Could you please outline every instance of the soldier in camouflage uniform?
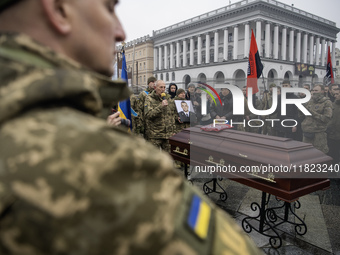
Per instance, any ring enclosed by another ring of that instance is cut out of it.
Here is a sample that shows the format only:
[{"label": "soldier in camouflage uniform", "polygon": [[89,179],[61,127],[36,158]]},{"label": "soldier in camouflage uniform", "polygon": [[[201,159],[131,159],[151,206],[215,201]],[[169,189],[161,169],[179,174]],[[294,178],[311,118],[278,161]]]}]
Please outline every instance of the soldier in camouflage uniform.
[{"label": "soldier in camouflage uniform", "polygon": [[[271,108],[272,107],[273,99],[273,88],[276,87],[276,84],[274,83],[269,86],[269,91],[265,91],[263,95],[262,102],[262,110],[267,110]],[[277,134],[276,130],[273,127],[273,125],[271,121],[264,121],[264,125],[262,129],[262,133],[266,135],[276,136]],[[264,119],[276,119],[277,117],[277,112],[276,114],[275,112],[268,116],[264,116],[263,120]]]},{"label": "soldier in camouflage uniform", "polygon": [[164,80],[157,80],[155,90],[146,98],[145,103],[145,108],[144,110],[146,126],[145,127],[147,136],[150,142],[156,146],[159,147],[168,152],[170,152],[170,147],[168,139],[175,134],[175,114],[176,113],[175,105],[169,94],[165,94],[167,95],[163,97],[160,95],[165,92],[166,86]]},{"label": "soldier in camouflage uniform", "polygon": [[[117,102],[129,96],[129,91],[125,83],[111,81],[115,42],[124,40],[125,34],[115,13],[115,2],[94,0],[68,1],[25,0],[9,6],[14,0],[0,0],[0,185],[0,254],[5,255],[84,254],[221,254],[226,252],[238,254],[254,254],[260,252],[244,233],[240,230],[232,219],[184,181],[172,168],[172,162],[168,155],[159,151],[145,141],[108,125],[104,119],[98,118],[108,98]],[[196,208],[204,208],[203,225],[194,220]],[[93,43],[86,43],[85,38],[93,38]]]},{"label": "soldier in camouflage uniform", "polygon": [[155,87],[156,78],[152,76],[148,78],[147,83],[148,81],[148,86],[146,90],[141,92],[138,96],[136,104],[136,111],[138,115],[137,119],[136,120],[136,133],[144,136],[144,138],[148,140],[148,138],[145,131],[145,126],[146,126],[144,109],[145,107],[145,103],[146,97],[154,91]]},{"label": "soldier in camouflage uniform", "polygon": [[333,159],[333,164],[339,164],[340,162],[340,91],[339,89],[335,89],[333,93],[335,100],[333,103],[333,115],[331,120],[328,124],[327,133],[327,142],[329,149],[328,155],[332,157]]},{"label": "soldier in camouflage uniform", "polygon": [[317,149],[325,153],[329,152],[328,151],[327,140],[327,136],[326,132],[327,126],[330,121],[332,117],[332,103],[329,98],[324,96],[324,85],[315,85],[312,91],[312,97],[310,101],[305,104],[305,108],[313,115],[309,116],[305,116],[305,117],[301,124],[302,129],[303,133],[303,142],[310,143]]}]

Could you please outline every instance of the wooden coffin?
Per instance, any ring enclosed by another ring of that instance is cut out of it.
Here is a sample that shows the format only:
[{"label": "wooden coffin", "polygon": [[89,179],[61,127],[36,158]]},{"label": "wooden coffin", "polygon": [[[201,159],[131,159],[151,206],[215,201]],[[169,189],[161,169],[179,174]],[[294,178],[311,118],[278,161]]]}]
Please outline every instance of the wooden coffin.
[{"label": "wooden coffin", "polygon": [[302,196],[318,190],[328,188],[330,184],[328,177],[328,167],[331,162],[331,158],[315,148],[310,144],[300,142],[287,138],[283,138],[238,131],[229,129],[218,132],[209,132],[201,130],[199,125],[184,130],[170,138],[171,154],[175,160],[178,160],[191,165],[196,172],[201,170],[206,172],[210,169],[221,170],[218,172],[213,172],[213,174],[233,180],[276,196],[285,201],[291,202]]}]

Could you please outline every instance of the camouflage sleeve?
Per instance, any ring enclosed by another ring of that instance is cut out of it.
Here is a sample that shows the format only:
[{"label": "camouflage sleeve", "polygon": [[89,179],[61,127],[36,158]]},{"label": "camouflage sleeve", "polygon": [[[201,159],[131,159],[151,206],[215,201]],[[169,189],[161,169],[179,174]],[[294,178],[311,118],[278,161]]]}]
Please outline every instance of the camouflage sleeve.
[{"label": "camouflage sleeve", "polygon": [[149,97],[147,97],[145,101],[144,111],[144,115],[145,119],[149,119],[152,120],[161,117],[165,110],[164,107],[163,108],[161,104],[159,104],[156,106],[155,107],[152,103],[152,99]]},{"label": "camouflage sleeve", "polygon": [[[19,121],[3,128],[0,138],[5,145],[11,145],[12,150],[1,151],[1,156],[5,159],[7,172],[1,171],[0,188],[0,196],[13,194],[16,198],[8,212],[2,215],[0,223],[0,254],[20,254],[31,255],[54,254],[87,255],[96,254],[221,254],[228,251],[237,254],[261,254],[253,243],[228,215],[217,208],[201,193],[188,184],[172,168],[172,162],[167,153],[161,152],[142,139],[132,137],[121,131],[113,131],[102,121],[86,121],[87,116],[82,116],[83,120],[74,121],[74,115],[68,116],[65,112],[59,116],[53,113],[47,122],[42,122],[39,116]],[[82,123],[78,132],[65,132],[65,129],[73,130]],[[22,121],[29,125],[20,128]],[[61,119],[64,126],[56,125]],[[35,139],[38,133],[41,139]]]},{"label": "camouflage sleeve", "polygon": [[308,109],[313,116],[313,118],[320,120],[322,122],[328,124],[332,117],[332,112],[333,112],[332,108],[332,104],[330,100],[327,100],[324,105],[324,110],[322,114],[318,113],[312,108],[311,107]]}]

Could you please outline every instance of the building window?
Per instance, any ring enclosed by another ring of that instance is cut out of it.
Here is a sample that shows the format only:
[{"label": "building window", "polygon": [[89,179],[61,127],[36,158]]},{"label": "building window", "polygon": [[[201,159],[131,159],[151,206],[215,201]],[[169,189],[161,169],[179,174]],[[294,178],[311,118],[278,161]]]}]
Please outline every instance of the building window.
[{"label": "building window", "polygon": [[172,75],[172,81],[175,81],[175,72],[173,72]]},{"label": "building window", "polygon": [[212,36],[212,38],[210,38],[210,45],[213,46],[215,45],[215,40]]},{"label": "building window", "polygon": [[336,61],[336,66],[339,66],[339,60]]},{"label": "building window", "polygon": [[198,43],[199,42],[195,41],[195,49],[199,48],[198,47]]},{"label": "building window", "polygon": [[144,63],[144,71],[146,68],[146,63],[144,61],[143,65]]},{"label": "building window", "polygon": [[203,47],[206,47],[206,40],[204,39],[202,43]]},{"label": "building window", "polygon": [[228,59],[233,59],[233,47],[229,47],[228,50]]},{"label": "building window", "polygon": [[166,81],[169,81],[169,73],[166,73]]},{"label": "building window", "polygon": [[141,55],[141,50],[139,53],[140,57]]},{"label": "building window", "polygon": [[234,34],[230,33],[228,35],[228,42],[233,42],[233,35]]}]

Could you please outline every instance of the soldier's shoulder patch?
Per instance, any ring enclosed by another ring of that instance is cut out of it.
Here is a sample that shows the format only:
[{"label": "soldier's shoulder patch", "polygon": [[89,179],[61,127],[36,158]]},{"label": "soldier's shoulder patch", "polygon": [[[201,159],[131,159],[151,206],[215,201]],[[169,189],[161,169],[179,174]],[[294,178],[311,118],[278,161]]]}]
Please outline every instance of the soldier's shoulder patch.
[{"label": "soldier's shoulder patch", "polygon": [[208,233],[211,215],[211,210],[210,206],[197,195],[193,195],[191,202],[190,208],[187,219],[187,223],[190,228],[198,237],[202,239],[206,239]]}]

